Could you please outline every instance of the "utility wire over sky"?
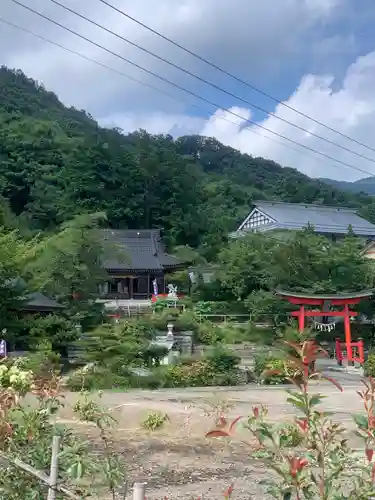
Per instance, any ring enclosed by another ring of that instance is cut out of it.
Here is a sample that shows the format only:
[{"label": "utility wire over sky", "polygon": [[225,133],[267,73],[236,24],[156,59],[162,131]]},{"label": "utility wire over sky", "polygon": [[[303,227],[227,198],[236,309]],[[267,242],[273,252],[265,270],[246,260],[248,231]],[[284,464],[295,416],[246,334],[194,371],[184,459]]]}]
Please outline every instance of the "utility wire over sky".
[{"label": "utility wire over sky", "polygon": [[328,139],[279,116],[235,94],[212,82],[207,80],[192,72],[184,68],[180,65],[176,64],[161,56],[120,35],[112,30],[107,28],[101,24],[96,22],[56,0],[49,0],[50,2],[79,17],[89,23],[99,28],[129,44],[144,52],[198,80],[207,85],[218,90],[231,97],[247,105],[264,113],[269,116],[273,116],[274,118],[294,127],[312,136],[352,154],[371,162],[375,163],[375,159],[364,155]]},{"label": "utility wire over sky", "polygon": [[[19,30],[27,34],[52,45],[92,63],[97,65],[107,70],[131,80],[150,89],[160,93],[178,102],[182,102],[190,107],[206,112],[213,112],[207,108],[204,108],[188,101],[180,96],[178,97],[161,89],[119,70],[109,66],[61,44],[14,23],[1,17],[0,18],[0,22]],[[311,158],[324,164],[339,168],[339,165],[330,164],[326,161],[307,152],[293,147],[272,137],[266,136],[252,129],[248,128],[248,132],[292,150],[302,155],[308,156]],[[215,118],[239,127],[238,123],[230,120],[223,116],[218,116]],[[367,173],[370,177],[372,174],[363,170],[363,173]]]},{"label": "utility wire over sky", "polygon": [[[311,147],[289,138],[264,126],[236,113],[230,109],[224,107],[219,104],[208,99],[162,76],[115,52],[87,37],[79,33],[36,10],[24,4],[18,0],[9,0],[14,3],[53,24],[118,58],[164,82],[218,109],[222,110],[226,113],[240,119],[240,120],[272,134],[276,136],[322,157],[338,163],[347,168],[358,171],[372,177],[373,173],[361,168],[350,164]],[[103,29],[110,32],[115,36],[122,37],[102,26],[97,23],[93,23]],[[81,17],[83,16],[68,8],[66,9]],[[290,145],[276,141],[286,147],[290,147]],[[367,160],[375,162],[375,160],[365,157]],[[106,65],[99,63],[100,65],[109,69]],[[87,18],[88,22],[92,23],[94,22]],[[57,4],[56,0],[49,0]],[[270,137],[257,134],[266,138]],[[357,153],[347,150],[353,154]],[[82,57],[91,60],[85,56]],[[151,87],[148,83],[147,86]]]},{"label": "utility wire over sky", "polygon": [[140,21],[134,17],[105,0],[99,0],[101,3],[106,5],[120,14],[161,38],[177,47],[190,55],[220,72],[253,90],[258,93],[268,98],[303,117],[339,135],[344,138],[370,150],[375,152],[375,148],[367,145],[339,131],[308,115],[280,100],[268,93],[235,75],[224,69],[200,55],[187,48]]}]

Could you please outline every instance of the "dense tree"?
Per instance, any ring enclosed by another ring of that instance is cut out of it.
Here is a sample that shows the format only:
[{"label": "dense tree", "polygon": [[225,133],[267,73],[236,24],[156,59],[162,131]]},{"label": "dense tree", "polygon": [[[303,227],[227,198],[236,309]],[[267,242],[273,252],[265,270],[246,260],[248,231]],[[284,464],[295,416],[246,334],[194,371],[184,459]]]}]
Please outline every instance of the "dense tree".
[{"label": "dense tree", "polygon": [[276,314],[277,310],[286,312],[282,305],[278,306],[273,297],[274,290],[279,287],[285,290],[302,291],[313,293],[328,293],[355,292],[374,287],[375,274],[372,262],[361,254],[362,244],[360,240],[350,235],[335,243],[315,233],[312,227],[305,230],[293,233],[289,239],[278,239],[262,234],[254,233],[246,237],[231,242],[229,246],[221,251],[218,257],[220,269],[217,275],[217,280],[228,299],[244,300],[248,308],[258,314]]},{"label": "dense tree", "polygon": [[103,129],[85,112],[65,107],[55,95],[20,72],[0,68],[0,195],[7,200],[12,211],[33,230],[54,230],[62,223],[81,213],[106,212],[111,227],[126,228],[163,228],[168,245],[189,245],[199,249],[206,258],[212,259],[227,241],[227,237],[249,210],[252,200],[261,198],[300,202],[311,202],[355,206],[373,214],[370,197],[342,192],[320,181],[311,179],[296,170],[282,167],[275,162],[243,154],[210,138],[189,135],[175,140],[170,136],[152,136],[143,131],[126,135],[115,129]]},{"label": "dense tree", "polygon": [[309,291],[313,293],[332,293],[360,291],[364,289],[371,288],[374,284],[374,272],[371,261],[361,254],[363,244],[360,239],[349,235],[336,243],[330,242],[326,237],[315,234],[311,228],[295,233],[294,238],[280,245],[275,249],[274,258],[275,268],[277,272],[277,285],[295,291]]},{"label": "dense tree", "polygon": [[19,321],[21,309],[27,299],[27,292],[26,282],[22,279],[25,275],[25,269],[32,256],[32,244],[25,242],[21,239],[16,231],[7,232],[4,228],[0,228],[0,327],[1,337],[12,343],[22,328],[21,322]]},{"label": "dense tree", "polygon": [[218,259],[219,266],[218,279],[222,286],[234,298],[238,300],[243,300],[254,291],[271,289],[275,283],[274,269],[272,263],[276,243],[273,238],[260,234],[252,233],[243,238],[237,239],[231,242],[228,247],[223,249],[220,253]]}]

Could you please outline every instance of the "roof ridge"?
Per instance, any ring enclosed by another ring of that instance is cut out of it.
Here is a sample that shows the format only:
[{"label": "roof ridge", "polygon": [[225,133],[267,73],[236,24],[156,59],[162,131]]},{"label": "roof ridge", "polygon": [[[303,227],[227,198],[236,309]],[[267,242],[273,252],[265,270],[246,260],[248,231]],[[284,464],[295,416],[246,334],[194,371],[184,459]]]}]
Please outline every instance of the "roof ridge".
[{"label": "roof ridge", "polygon": [[252,205],[257,206],[262,204],[271,205],[279,205],[297,207],[314,208],[326,210],[335,210],[349,212],[357,214],[357,209],[348,207],[340,206],[305,203],[297,202],[299,203],[289,202],[278,201],[266,200],[253,200]]}]

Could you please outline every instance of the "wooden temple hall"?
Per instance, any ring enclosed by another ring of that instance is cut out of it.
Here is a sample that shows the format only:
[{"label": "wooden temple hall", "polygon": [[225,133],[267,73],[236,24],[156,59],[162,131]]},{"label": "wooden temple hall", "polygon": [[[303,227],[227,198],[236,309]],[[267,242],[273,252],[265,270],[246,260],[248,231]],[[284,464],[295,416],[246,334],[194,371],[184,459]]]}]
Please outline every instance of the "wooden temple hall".
[{"label": "wooden temple hall", "polygon": [[155,293],[155,283],[159,294],[166,293],[168,281],[168,274],[185,267],[184,262],[166,252],[161,237],[160,230],[120,230],[104,229],[103,236],[110,249],[106,255],[106,249],[103,264],[108,274],[110,279],[101,285],[99,291],[101,298],[116,299],[148,299]]}]

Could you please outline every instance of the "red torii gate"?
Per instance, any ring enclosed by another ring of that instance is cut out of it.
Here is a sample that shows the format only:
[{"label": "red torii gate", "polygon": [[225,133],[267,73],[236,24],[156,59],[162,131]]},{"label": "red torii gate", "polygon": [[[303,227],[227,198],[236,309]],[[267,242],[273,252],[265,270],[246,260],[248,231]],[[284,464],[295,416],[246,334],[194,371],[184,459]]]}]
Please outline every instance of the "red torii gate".
[{"label": "red torii gate", "polygon": [[[276,290],[277,295],[295,305],[299,305],[299,310],[291,312],[291,316],[298,318],[299,333],[303,333],[305,326],[305,318],[310,317],[320,317],[324,318],[333,317],[344,317],[345,342],[343,344],[338,338],[336,341],[336,354],[339,364],[344,358],[342,351],[344,347],[347,353],[346,359],[350,362],[357,361],[364,363],[364,352],[363,339],[352,343],[350,323],[350,317],[358,316],[358,313],[349,309],[349,306],[353,306],[359,303],[363,299],[373,296],[373,290],[366,290],[355,293],[329,294],[312,294],[301,292],[295,292],[280,290]],[[321,309],[306,310],[306,306],[317,306]],[[358,348],[358,357],[353,356],[353,348]],[[343,310],[332,310],[331,306],[343,307]]]}]

